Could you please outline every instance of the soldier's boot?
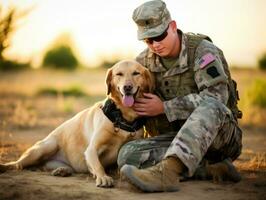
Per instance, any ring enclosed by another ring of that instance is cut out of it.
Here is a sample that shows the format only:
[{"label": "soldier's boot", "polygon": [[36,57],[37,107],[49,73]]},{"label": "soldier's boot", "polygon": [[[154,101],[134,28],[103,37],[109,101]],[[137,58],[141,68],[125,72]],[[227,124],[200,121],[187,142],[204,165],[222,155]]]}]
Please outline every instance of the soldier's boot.
[{"label": "soldier's boot", "polygon": [[134,166],[130,165],[124,165],[121,169],[120,171],[122,176],[126,178],[132,184],[136,187],[144,192],[160,192],[164,191],[169,192],[176,191],[178,190],[179,174],[183,171],[184,167],[184,165],[179,159],[172,157],[168,157],[160,162],[154,166],[144,169],[139,169]]},{"label": "soldier's boot", "polygon": [[234,182],[238,182],[241,180],[241,176],[240,174],[232,163],[231,159],[229,158],[220,162],[213,164],[207,166],[207,170],[208,174],[212,176],[214,182],[221,182],[225,180],[233,181]]},{"label": "soldier's boot", "polygon": [[230,158],[228,158],[220,162],[213,164],[208,164],[197,169],[194,175],[195,178],[198,179],[206,180],[207,179],[213,179],[214,182],[217,183],[227,180],[229,181],[238,182],[241,180],[241,176],[240,174],[234,166]]}]

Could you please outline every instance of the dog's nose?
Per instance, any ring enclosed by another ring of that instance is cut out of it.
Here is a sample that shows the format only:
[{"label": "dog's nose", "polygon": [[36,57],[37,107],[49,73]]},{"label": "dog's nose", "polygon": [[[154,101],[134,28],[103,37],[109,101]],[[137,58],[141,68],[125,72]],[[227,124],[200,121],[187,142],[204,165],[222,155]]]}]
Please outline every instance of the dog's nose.
[{"label": "dog's nose", "polygon": [[123,88],[125,93],[130,93],[132,91],[133,87],[131,84],[127,84],[129,85],[124,85],[124,87]]}]

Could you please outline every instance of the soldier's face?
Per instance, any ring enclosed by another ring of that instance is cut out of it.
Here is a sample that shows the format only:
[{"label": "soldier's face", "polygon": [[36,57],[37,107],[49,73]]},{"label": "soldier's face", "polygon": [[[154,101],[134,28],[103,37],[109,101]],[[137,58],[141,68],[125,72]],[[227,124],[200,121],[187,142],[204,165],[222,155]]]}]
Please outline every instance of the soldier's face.
[{"label": "soldier's face", "polygon": [[173,20],[172,23],[171,21],[167,30],[167,35],[163,40],[159,41],[146,42],[146,43],[151,50],[153,52],[161,57],[174,57],[178,56],[180,47],[179,48],[180,44],[178,36],[176,29],[176,24]]}]

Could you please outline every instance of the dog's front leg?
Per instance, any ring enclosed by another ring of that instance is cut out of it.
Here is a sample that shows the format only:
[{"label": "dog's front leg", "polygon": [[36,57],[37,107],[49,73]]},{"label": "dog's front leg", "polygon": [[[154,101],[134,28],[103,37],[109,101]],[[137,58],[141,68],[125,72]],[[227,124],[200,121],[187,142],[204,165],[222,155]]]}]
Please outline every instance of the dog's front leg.
[{"label": "dog's front leg", "polygon": [[99,187],[112,187],[114,183],[113,178],[107,175],[105,172],[104,168],[100,162],[99,158],[98,153],[95,147],[90,147],[90,146],[86,149],[85,154],[85,158],[89,169],[91,169],[91,171],[96,177],[96,186]]}]

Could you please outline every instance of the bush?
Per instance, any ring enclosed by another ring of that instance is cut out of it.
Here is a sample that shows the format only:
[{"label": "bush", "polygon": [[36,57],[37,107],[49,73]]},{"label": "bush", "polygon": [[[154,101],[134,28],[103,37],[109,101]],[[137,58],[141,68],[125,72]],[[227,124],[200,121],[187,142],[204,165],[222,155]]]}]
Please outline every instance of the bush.
[{"label": "bush", "polygon": [[265,91],[266,85],[266,81],[257,79],[254,83],[253,83],[248,91],[248,97],[252,104],[258,106],[262,108],[266,108],[266,95]]},{"label": "bush", "polygon": [[43,61],[43,65],[46,67],[50,67],[60,69],[65,69],[72,70],[76,68],[78,64],[78,60],[77,59],[73,53],[72,49],[69,46],[63,45],[56,47],[48,51],[45,56]]},{"label": "bush", "polygon": [[265,53],[259,58],[258,62],[259,68],[263,70],[266,70],[266,53]]},{"label": "bush", "polygon": [[30,64],[28,63],[20,63],[13,61],[4,60],[0,60],[0,71],[7,71],[22,70],[30,68]]},{"label": "bush", "polygon": [[108,69],[115,65],[118,61],[114,60],[116,61],[110,61],[107,60],[103,61],[103,63],[101,65],[102,68],[107,69]]},{"label": "bush", "polygon": [[104,69],[108,69],[110,68],[123,59],[125,58],[120,57],[116,56],[118,57],[110,57],[102,58],[101,64],[97,67],[99,67]]},{"label": "bush", "polygon": [[37,94],[40,95],[46,95],[57,96],[58,94],[62,94],[64,96],[74,96],[76,97],[87,96],[86,92],[84,92],[84,91],[80,86],[76,85],[73,85],[66,88],[60,89],[59,89],[52,87],[45,87],[38,90]]}]

